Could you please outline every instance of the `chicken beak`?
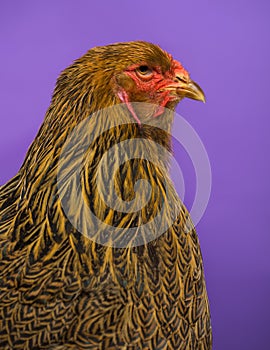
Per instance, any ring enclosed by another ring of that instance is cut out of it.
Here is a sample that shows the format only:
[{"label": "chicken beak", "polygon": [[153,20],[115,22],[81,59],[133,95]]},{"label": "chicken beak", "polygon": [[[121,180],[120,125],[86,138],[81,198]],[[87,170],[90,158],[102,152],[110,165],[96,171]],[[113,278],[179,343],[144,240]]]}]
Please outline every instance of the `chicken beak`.
[{"label": "chicken beak", "polygon": [[178,96],[182,98],[186,97],[192,99],[204,102],[205,104],[205,95],[203,91],[199,85],[193,81],[189,79],[184,78],[180,76],[176,76],[177,82],[178,82],[178,86],[176,88],[176,92]]}]

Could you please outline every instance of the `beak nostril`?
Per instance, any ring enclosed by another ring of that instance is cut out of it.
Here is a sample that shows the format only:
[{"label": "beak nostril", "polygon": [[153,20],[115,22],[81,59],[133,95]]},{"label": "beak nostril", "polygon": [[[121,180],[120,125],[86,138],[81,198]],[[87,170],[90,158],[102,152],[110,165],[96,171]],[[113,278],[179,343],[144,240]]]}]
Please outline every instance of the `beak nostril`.
[{"label": "beak nostril", "polygon": [[182,75],[180,75],[182,76],[179,75],[175,76],[175,80],[174,78],[175,82],[189,83],[188,82],[188,80],[186,76]]}]

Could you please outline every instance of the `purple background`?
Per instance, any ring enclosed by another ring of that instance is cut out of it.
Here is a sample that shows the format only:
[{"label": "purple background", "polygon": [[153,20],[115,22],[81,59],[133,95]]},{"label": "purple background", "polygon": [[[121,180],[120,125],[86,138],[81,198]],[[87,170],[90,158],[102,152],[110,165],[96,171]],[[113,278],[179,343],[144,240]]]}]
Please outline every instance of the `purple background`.
[{"label": "purple background", "polygon": [[[177,109],[194,127],[205,144],[211,162],[213,175],[213,187],[208,209],[197,227],[204,256],[205,269],[211,306],[215,350],[241,349],[246,350],[265,349],[269,347],[270,308],[269,217],[270,168],[269,163],[270,130],[269,95],[269,75],[270,53],[269,44],[270,22],[270,3],[266,1],[233,0],[211,1],[142,1],[64,1],[16,1],[16,7],[12,1],[1,1],[0,28],[1,55],[0,60],[0,101],[1,119],[0,142],[1,185],[16,173],[44,117],[59,72],[94,45],[105,45],[112,42],[142,39],[159,44],[179,59],[190,72],[193,79],[200,83],[207,95],[207,105],[185,99]],[[176,154],[180,158],[181,151],[176,144]],[[194,193],[192,177],[190,194]],[[187,165],[187,175],[191,171]]]}]

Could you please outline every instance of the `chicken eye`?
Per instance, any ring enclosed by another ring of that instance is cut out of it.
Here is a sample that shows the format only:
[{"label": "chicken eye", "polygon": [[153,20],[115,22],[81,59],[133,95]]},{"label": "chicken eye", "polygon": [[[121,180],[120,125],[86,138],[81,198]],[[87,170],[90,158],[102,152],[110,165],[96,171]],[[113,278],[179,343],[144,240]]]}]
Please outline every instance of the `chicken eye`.
[{"label": "chicken eye", "polygon": [[150,68],[146,65],[143,65],[139,66],[136,70],[138,75],[142,77],[147,78],[151,77],[153,74],[153,72],[151,68]]},{"label": "chicken eye", "polygon": [[139,65],[138,71],[142,74],[146,74],[150,71],[151,71],[148,66],[144,65],[140,66]]}]

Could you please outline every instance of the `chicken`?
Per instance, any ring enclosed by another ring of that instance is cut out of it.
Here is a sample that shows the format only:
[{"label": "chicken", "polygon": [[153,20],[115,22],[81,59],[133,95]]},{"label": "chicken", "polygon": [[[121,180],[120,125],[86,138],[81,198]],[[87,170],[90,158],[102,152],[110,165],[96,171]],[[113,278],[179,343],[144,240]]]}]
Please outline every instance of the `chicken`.
[{"label": "chicken", "polygon": [[[191,349],[210,350],[212,341],[209,307],[200,248],[194,226],[188,213],[175,191],[168,172],[171,143],[170,131],[175,107],[183,97],[204,101],[203,91],[190,77],[182,65],[159,47],[147,42],[138,41],[93,48],[61,73],[43,123],[17,175],[1,187],[0,198],[0,349],[156,349]],[[113,175],[111,168],[105,164],[100,176],[106,185],[111,180],[119,198],[130,206],[128,211],[110,207],[106,202],[112,198],[111,189],[97,182],[97,173],[104,155],[112,149],[111,161],[119,167]],[[138,209],[137,192],[145,192],[145,179],[151,186],[150,195],[142,194],[141,200],[147,202]],[[84,215],[83,202],[99,221],[95,222]],[[161,219],[151,231],[146,224],[159,215]],[[114,146],[127,141],[131,142],[131,147],[118,149]],[[151,161],[137,155],[141,152],[152,157]],[[124,158],[129,151],[129,160]],[[86,146],[82,142],[85,138]]]}]

